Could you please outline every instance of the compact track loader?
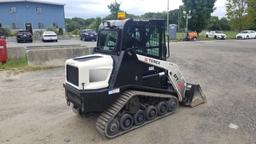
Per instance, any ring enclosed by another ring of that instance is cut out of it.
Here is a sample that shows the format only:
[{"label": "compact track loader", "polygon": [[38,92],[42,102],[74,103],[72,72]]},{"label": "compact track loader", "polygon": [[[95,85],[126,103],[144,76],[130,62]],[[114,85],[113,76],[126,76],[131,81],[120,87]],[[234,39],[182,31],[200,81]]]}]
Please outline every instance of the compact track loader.
[{"label": "compact track loader", "polygon": [[165,21],[159,20],[140,21],[129,19],[124,20],[114,20],[103,22],[99,28],[97,44],[92,55],[83,56],[67,60],[65,68],[66,72],[66,80],[64,84],[66,99],[69,106],[71,104],[75,111],[82,115],[96,113],[100,114],[96,122],[96,129],[103,135],[109,138],[113,138],[174,113],[180,104],[185,106],[194,107],[206,102],[206,98],[199,85],[191,84],[187,82],[176,64],[166,61],[170,54],[169,47],[169,43],[166,39],[166,28]]}]

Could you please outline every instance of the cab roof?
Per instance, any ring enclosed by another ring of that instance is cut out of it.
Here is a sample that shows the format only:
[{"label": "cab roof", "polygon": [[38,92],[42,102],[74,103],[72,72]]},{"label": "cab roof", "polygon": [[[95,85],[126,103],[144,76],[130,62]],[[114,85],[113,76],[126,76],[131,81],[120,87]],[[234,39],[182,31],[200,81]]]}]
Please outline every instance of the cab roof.
[{"label": "cab roof", "polygon": [[101,24],[99,27],[100,29],[109,28],[115,28],[124,29],[125,25],[128,23],[143,24],[145,25],[149,23],[159,23],[159,27],[161,25],[165,25],[165,20],[140,20],[126,19],[124,20],[109,20],[105,21],[102,23]]}]

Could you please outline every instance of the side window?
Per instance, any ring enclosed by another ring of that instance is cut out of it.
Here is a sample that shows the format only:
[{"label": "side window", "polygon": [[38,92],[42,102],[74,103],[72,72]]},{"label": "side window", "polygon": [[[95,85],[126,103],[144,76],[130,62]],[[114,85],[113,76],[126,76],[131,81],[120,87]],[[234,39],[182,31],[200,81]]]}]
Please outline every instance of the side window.
[{"label": "side window", "polygon": [[160,44],[160,33],[158,28],[154,27],[152,28],[151,28],[147,30],[148,32],[148,36],[146,44],[147,54],[147,55],[155,57],[159,57],[160,55],[159,56]]},{"label": "side window", "polygon": [[143,43],[142,40],[142,32],[140,28],[136,27],[130,27],[127,31],[126,39],[125,41],[125,45],[127,49],[133,48],[137,50],[137,51],[141,51],[139,49]]},{"label": "side window", "polygon": [[[156,58],[160,58],[160,33],[158,28],[156,27],[150,27],[146,28],[142,29],[139,34],[144,36],[140,38],[140,42],[142,44],[136,47],[135,48],[137,53],[143,55]],[[135,31],[135,34],[138,35],[137,32]]]},{"label": "side window", "polygon": [[10,13],[16,13],[16,7],[11,7],[10,9]]},{"label": "side window", "polygon": [[37,9],[36,7],[36,12],[37,14],[41,14],[42,12],[42,8],[38,7]]},{"label": "side window", "polygon": [[142,51],[141,47],[143,47],[142,44],[143,44],[141,34],[142,36],[141,32],[142,33],[140,29],[139,28],[135,28],[135,31],[133,35],[132,34],[133,42],[133,48],[136,48],[136,51],[140,53],[142,53]]},{"label": "side window", "polygon": [[111,52],[114,51],[117,45],[118,36],[118,32],[116,31],[101,31],[99,34],[99,45],[101,50],[107,51]]},{"label": "side window", "polygon": [[126,50],[127,49],[131,48],[133,49],[137,52],[135,53],[142,55],[159,59],[161,59],[162,53],[161,55],[161,51],[162,43],[161,44],[162,36],[161,30],[159,27],[155,26],[135,26],[133,27],[128,29],[127,32],[125,43]]}]

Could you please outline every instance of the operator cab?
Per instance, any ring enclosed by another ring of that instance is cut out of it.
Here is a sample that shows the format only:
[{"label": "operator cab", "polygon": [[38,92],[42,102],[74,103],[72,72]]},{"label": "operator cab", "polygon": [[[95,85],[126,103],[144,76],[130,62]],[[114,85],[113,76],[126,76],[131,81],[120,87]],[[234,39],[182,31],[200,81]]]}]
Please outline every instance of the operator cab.
[{"label": "operator cab", "polygon": [[114,55],[119,55],[123,51],[133,51],[137,54],[154,58],[162,60],[166,60],[166,56],[167,50],[165,43],[166,43],[165,36],[165,20],[161,20],[137,21],[132,19],[128,19],[124,20],[112,20],[104,22],[100,25],[98,35],[98,39],[97,46],[94,50],[95,53],[100,53]]}]

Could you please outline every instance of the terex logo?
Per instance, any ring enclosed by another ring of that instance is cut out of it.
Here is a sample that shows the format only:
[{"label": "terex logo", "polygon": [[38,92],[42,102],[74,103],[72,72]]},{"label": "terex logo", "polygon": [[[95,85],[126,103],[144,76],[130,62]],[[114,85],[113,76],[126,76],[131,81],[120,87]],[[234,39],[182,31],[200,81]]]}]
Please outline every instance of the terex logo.
[{"label": "terex logo", "polygon": [[160,65],[160,61],[159,61],[152,59],[148,59],[148,62],[153,63],[159,65]]}]

